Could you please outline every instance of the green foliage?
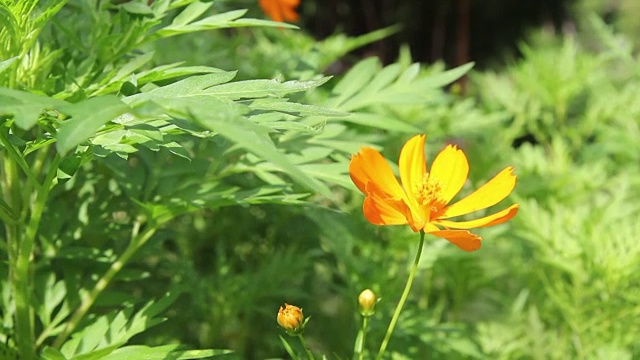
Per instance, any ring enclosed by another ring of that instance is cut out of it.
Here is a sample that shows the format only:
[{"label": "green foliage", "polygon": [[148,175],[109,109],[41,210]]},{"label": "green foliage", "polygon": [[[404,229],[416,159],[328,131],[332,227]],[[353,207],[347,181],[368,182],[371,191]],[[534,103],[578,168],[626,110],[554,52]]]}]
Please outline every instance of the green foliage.
[{"label": "green foliage", "polygon": [[374,228],[361,217],[361,198],[348,176],[349,157],[364,145],[385,150],[384,155],[395,161],[401,142],[415,133],[427,133],[429,156],[448,142],[458,144],[468,155],[472,169],[463,193],[491,178],[501,168],[511,163],[517,169],[518,185],[513,197],[521,206],[518,216],[507,225],[479,231],[485,239],[481,252],[464,254],[441,238],[427,241],[414,288],[389,347],[392,358],[477,359],[632,359],[640,354],[637,325],[640,248],[634,240],[639,212],[638,156],[640,71],[634,51],[597,19],[591,19],[589,36],[539,37],[521,46],[523,58],[496,72],[472,72],[466,94],[459,83],[443,89],[472,69],[470,64],[446,71],[443,65],[420,66],[404,48],[396,62],[383,65],[376,57],[358,60],[348,55],[349,51],[393,33],[394,27],[353,38],[338,33],[320,42],[289,25],[244,17],[246,10],[226,10],[232,3],[164,0],[117,3],[75,0],[48,3],[25,0],[0,3],[0,104],[0,214],[2,234],[0,238],[0,357],[28,359],[191,359],[224,356],[235,358],[271,358],[304,353],[297,345],[282,345],[274,319],[283,301],[301,306],[311,318],[304,334],[314,352],[349,359],[359,329],[355,297],[367,287],[382,295],[361,348],[366,356],[375,354],[407,274],[406,263],[418,236],[406,228]]},{"label": "green foliage", "polygon": [[[475,74],[474,80],[487,91],[479,95],[490,109],[506,112],[512,124],[505,132],[506,141],[522,143],[510,156],[519,174],[518,195],[523,210],[514,221],[511,243],[503,248],[513,256],[506,266],[513,271],[495,279],[507,285],[499,287],[517,296],[511,302],[502,296],[501,305],[507,309],[496,318],[488,318],[478,323],[478,343],[490,358],[505,359],[518,358],[551,359],[573,358],[630,359],[638,355],[638,339],[628,335],[637,331],[637,323],[631,320],[637,313],[638,292],[628,285],[640,281],[633,270],[640,256],[632,235],[637,229],[635,220],[639,210],[635,200],[639,194],[637,169],[628,165],[636,142],[628,137],[638,125],[636,101],[629,95],[637,92],[637,61],[612,40],[614,36],[597,20],[592,20],[601,51],[593,54],[573,38],[565,38],[559,43],[530,46],[524,58],[501,74]],[[593,32],[587,40],[593,41]]]}]

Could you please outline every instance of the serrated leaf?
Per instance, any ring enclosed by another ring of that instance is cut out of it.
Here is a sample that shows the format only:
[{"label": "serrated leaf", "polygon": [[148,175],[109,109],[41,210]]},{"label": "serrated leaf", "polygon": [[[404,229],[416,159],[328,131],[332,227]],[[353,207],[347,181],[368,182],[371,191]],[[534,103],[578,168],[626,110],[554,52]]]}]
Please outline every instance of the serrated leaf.
[{"label": "serrated leaf", "polygon": [[320,86],[328,81],[332,77],[325,77],[317,80],[301,81],[292,81],[280,82],[276,80],[250,80],[234,82],[210,87],[205,92],[206,94],[234,100],[246,98],[257,98],[270,96],[279,97],[291,93],[306,91]]},{"label": "serrated leaf", "polygon": [[235,77],[236,72],[226,72],[222,71],[205,75],[197,76],[192,76],[182,80],[166,86],[156,88],[147,92],[127,97],[123,99],[124,102],[129,103],[133,106],[147,100],[156,98],[177,98],[203,94],[205,89],[209,88],[216,85],[228,82]]},{"label": "serrated leaf", "polygon": [[216,109],[218,111],[211,111],[203,109],[193,109],[193,114],[202,125],[216,132],[232,141],[247,150],[277,165],[297,182],[309,189],[311,189],[326,196],[331,196],[330,190],[323,184],[309,177],[302,172],[292,163],[288,159],[273,143],[268,134],[268,129],[252,122],[240,116],[232,114],[235,110],[221,102]]},{"label": "serrated leaf", "polygon": [[188,75],[215,73],[224,72],[223,70],[207,66],[179,66],[180,62],[175,64],[159,66],[149,70],[136,74],[137,79],[139,84],[143,84],[156,81],[165,80]]},{"label": "serrated leaf", "polygon": [[164,297],[155,302],[151,301],[131,317],[131,308],[121,311],[114,312],[99,317],[79,332],[73,334],[71,338],[61,347],[61,353],[66,356],[75,359],[85,360],[102,358],[106,354],[110,353],[127,342],[130,338],[165,320],[156,316],[175,301],[180,292],[176,290],[167,293]]},{"label": "serrated leaf", "polygon": [[110,95],[100,97],[92,98],[82,102],[58,108],[61,112],[71,115],[72,118],[62,124],[56,136],[57,140],[57,149],[59,153],[64,154],[79,144],[87,140],[96,133],[98,129],[111,120],[115,119],[118,116],[130,111],[129,107],[122,102],[118,97]]}]

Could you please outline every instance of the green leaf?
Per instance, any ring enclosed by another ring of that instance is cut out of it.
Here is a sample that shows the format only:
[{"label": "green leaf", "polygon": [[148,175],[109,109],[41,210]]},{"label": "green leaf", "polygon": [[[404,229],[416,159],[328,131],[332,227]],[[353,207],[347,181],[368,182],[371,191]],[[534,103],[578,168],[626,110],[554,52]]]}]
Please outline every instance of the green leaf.
[{"label": "green leaf", "polygon": [[421,83],[423,83],[432,89],[439,88],[449,84],[458,79],[468,72],[475,64],[472,62],[460,66],[450,70],[432,75],[420,80]]},{"label": "green leaf", "polygon": [[305,174],[286,157],[274,144],[268,135],[268,129],[252,122],[240,116],[237,109],[230,105],[219,101],[218,104],[211,103],[209,109],[196,108],[192,109],[192,115],[204,126],[214,131],[236,143],[247,150],[269,161],[278,166],[292,178],[297,182],[309,189],[311,189],[328,197],[331,197],[331,191],[323,184],[309,177]]},{"label": "green leaf", "polygon": [[63,301],[66,295],[66,286],[63,280],[56,282],[54,274],[50,274],[44,279],[38,278],[39,286],[42,292],[40,302],[37,311],[39,317],[45,326],[49,326],[54,312]]},{"label": "green leaf", "polygon": [[161,360],[170,359],[175,360],[198,359],[225,355],[233,352],[230,350],[216,350],[212,349],[208,350],[188,350],[179,345],[175,344],[155,347],[143,346],[127,346],[119,349],[107,356],[100,359],[105,360],[137,359],[152,360]]},{"label": "green leaf", "polygon": [[43,350],[40,355],[42,360],[68,360],[60,351],[54,348],[48,347],[50,346],[45,346]]},{"label": "green leaf", "polygon": [[14,56],[14,57],[1,61],[0,62],[0,74],[11,66],[18,58],[18,56]]},{"label": "green leaf", "polygon": [[344,118],[343,121],[387,130],[404,132],[407,133],[418,133],[422,131],[414,125],[403,122],[393,117],[372,113],[358,112],[354,112],[351,116]]},{"label": "green leaf", "polygon": [[99,317],[79,332],[74,333],[70,339],[61,347],[61,353],[68,357],[80,360],[99,359],[125,344],[130,338],[165,320],[157,316],[175,301],[180,292],[176,290],[167,294],[156,302],[151,301],[132,316],[132,309],[128,308],[122,311],[114,312]]},{"label": "green leaf", "polygon": [[372,57],[364,60],[358,63],[350,69],[340,82],[334,87],[333,92],[337,97],[331,99],[330,103],[331,107],[337,107],[346,102],[350,98],[360,91],[380,69],[380,61],[376,58]]},{"label": "green leaf", "polygon": [[213,2],[194,2],[185,8],[179,15],[175,17],[171,24],[171,26],[179,27],[184,26],[192,22],[201,15],[208,9],[213,5]]},{"label": "green leaf", "polygon": [[32,94],[27,92],[4,88],[0,88],[0,115],[13,115],[16,125],[24,130],[29,129],[36,124],[39,116],[43,111],[60,107],[68,104],[64,101],[49,97]]},{"label": "green leaf", "polygon": [[190,23],[186,23],[185,20],[193,20],[195,15],[201,10],[202,5],[195,5],[193,10],[186,14],[180,23],[172,24],[159,30],[155,34],[156,37],[166,37],[193,32],[225,28],[256,26],[271,26],[283,28],[298,28],[294,25],[271,21],[255,19],[239,19],[245,14],[247,10],[235,10],[210,16],[195,22]]},{"label": "green leaf", "polygon": [[64,154],[76,146],[92,137],[103,125],[130,110],[118,97],[110,95],[94,98],[76,104],[60,107],[59,110],[67,114],[71,115],[72,118],[61,125],[56,137],[57,139],[57,149],[59,153]]},{"label": "green leaf", "polygon": [[205,66],[178,66],[182,63],[175,63],[173,64],[159,66],[149,70],[136,74],[138,84],[144,84],[152,82],[190,75],[214,73],[224,72],[224,71],[216,68]]},{"label": "green leaf", "polygon": [[133,14],[142,15],[153,15],[153,11],[152,10],[146,3],[135,1],[129,1],[119,6],[122,8],[126,11]]},{"label": "green leaf", "polygon": [[228,82],[235,77],[236,72],[229,72],[221,71],[213,73],[199,76],[192,76],[182,80],[166,86],[156,88],[147,92],[130,96],[123,99],[123,101],[129,103],[134,106],[150,99],[187,97],[190,96],[200,95],[204,93],[204,89],[220,84]]},{"label": "green leaf", "polygon": [[259,99],[251,103],[249,107],[255,110],[262,110],[275,111],[296,114],[300,116],[312,116],[335,117],[339,116],[343,117],[351,115],[348,112],[340,111],[325,107],[290,102],[282,99]]},{"label": "green leaf", "polygon": [[204,93],[234,100],[246,98],[256,98],[272,96],[279,97],[291,93],[306,91],[320,86],[328,81],[332,77],[324,77],[316,80],[302,81],[292,81],[280,82],[276,80],[250,80],[234,82],[215,86],[208,88]]},{"label": "green leaf", "polygon": [[77,355],[79,356],[75,356],[70,360],[98,360],[103,359],[118,349],[125,345],[125,341],[120,343],[117,343],[110,346],[98,349],[85,354]]}]

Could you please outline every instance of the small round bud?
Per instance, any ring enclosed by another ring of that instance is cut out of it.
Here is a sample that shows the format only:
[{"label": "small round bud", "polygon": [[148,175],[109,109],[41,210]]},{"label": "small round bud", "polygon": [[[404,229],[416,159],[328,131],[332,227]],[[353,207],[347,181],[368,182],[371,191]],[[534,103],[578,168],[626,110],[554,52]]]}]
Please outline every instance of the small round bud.
[{"label": "small round bud", "polygon": [[296,306],[287,304],[285,302],[285,305],[280,307],[277,317],[277,322],[287,333],[292,334],[297,334],[301,333],[304,327],[305,323],[303,314],[302,309]]},{"label": "small round bud", "polygon": [[364,316],[372,316],[375,312],[374,308],[377,302],[377,298],[374,292],[369,289],[364,289],[366,290],[362,291],[358,297],[358,301],[360,309],[361,314]]}]

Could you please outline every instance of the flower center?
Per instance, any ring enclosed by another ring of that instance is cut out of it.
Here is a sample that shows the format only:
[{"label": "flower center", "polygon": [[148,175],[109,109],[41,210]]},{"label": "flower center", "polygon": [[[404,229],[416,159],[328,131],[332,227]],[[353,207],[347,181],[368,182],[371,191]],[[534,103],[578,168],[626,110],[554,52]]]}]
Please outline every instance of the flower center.
[{"label": "flower center", "polygon": [[429,211],[430,215],[429,217],[431,220],[433,214],[437,214],[446,205],[446,201],[442,197],[442,184],[438,179],[430,177],[429,173],[425,173],[420,184],[419,183],[416,193],[415,191],[417,201],[425,211]]}]

